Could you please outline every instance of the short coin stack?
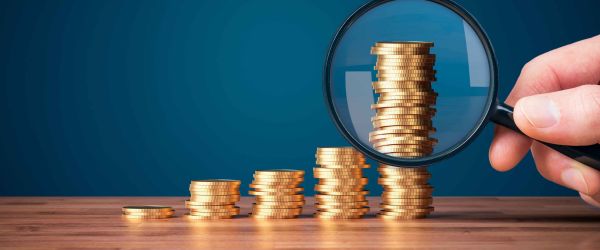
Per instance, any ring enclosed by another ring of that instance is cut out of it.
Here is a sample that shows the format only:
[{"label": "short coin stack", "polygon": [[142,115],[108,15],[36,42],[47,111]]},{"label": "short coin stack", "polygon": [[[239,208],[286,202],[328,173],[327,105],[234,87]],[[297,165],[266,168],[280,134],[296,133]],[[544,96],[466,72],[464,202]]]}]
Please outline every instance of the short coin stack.
[{"label": "short coin stack", "polygon": [[235,203],[240,200],[240,193],[239,189],[241,184],[240,180],[216,179],[211,179],[209,180],[195,180],[191,182],[189,189],[191,193],[190,199],[186,201],[185,205],[189,209],[189,213],[188,217],[194,219],[229,219],[239,214],[239,207],[235,206]]},{"label": "short coin stack", "polygon": [[432,202],[432,197],[433,187],[427,183],[431,176],[426,167],[416,168],[404,168],[385,165],[380,165],[378,171],[381,176],[378,180],[378,183],[383,186],[384,190],[382,196],[381,211],[377,216],[386,219],[412,219],[423,218],[433,211]]},{"label": "short coin stack", "polygon": [[281,169],[275,169],[273,170],[265,170],[255,171],[254,175],[254,179],[250,186],[253,190],[249,190],[249,195],[256,195],[256,203],[254,203],[252,208],[251,217],[261,219],[289,219],[296,218],[302,213],[302,209],[304,202],[303,188],[299,186],[303,182],[305,172],[301,170]]},{"label": "short coin stack", "polygon": [[431,82],[436,81],[434,68],[435,60],[435,55],[429,53],[430,48],[434,46],[432,42],[378,42],[371,49],[371,54],[377,55],[377,62],[374,68],[377,72],[378,81],[372,83],[372,87],[379,96],[377,103],[370,107],[376,111],[376,115],[372,119],[374,130],[368,136],[375,149],[382,153],[397,157],[410,158],[426,156],[433,152],[433,147],[437,140],[429,136],[434,130],[432,123],[432,118],[436,111],[432,106],[436,103],[437,93],[431,88]]},{"label": "short coin stack", "polygon": [[319,183],[315,186],[316,196],[316,217],[326,219],[354,219],[361,218],[369,211],[368,202],[365,197],[369,192],[363,189],[367,182],[367,178],[363,177],[362,169],[370,167],[365,162],[365,156],[351,147],[333,147],[331,148],[318,148],[316,154],[316,163],[318,166],[314,168],[314,177],[319,179]]},{"label": "short coin stack", "polygon": [[126,218],[131,219],[163,219],[172,217],[174,213],[174,209],[172,207],[166,206],[146,205],[141,206],[126,206],[122,208],[122,213]]}]

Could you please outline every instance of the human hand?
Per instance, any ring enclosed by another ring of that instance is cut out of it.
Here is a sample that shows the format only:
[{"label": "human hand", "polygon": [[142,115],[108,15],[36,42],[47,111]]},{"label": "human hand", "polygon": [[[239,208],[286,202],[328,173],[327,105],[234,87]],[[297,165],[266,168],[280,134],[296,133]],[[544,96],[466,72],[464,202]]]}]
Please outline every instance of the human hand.
[{"label": "human hand", "polygon": [[[513,89],[505,102],[514,107],[513,119],[523,133],[534,139],[555,144],[578,146],[600,143],[600,35],[553,50],[537,57],[525,65]],[[542,176],[553,182],[578,191],[583,200],[592,205],[600,207],[600,172],[561,154],[532,139],[498,125],[495,130],[495,136],[490,148],[489,155],[491,164],[497,171],[509,171],[526,155],[530,148],[538,170]]]}]

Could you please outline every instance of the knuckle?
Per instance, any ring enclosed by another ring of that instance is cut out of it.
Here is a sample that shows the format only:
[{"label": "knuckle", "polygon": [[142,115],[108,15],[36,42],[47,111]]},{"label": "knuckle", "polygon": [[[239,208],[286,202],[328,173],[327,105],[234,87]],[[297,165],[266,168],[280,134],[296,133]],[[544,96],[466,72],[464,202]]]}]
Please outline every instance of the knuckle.
[{"label": "knuckle", "polygon": [[591,124],[587,124],[592,128],[600,128],[600,86],[596,85],[584,85],[579,87],[579,94],[578,99],[579,105],[583,111],[584,119],[588,121]]}]

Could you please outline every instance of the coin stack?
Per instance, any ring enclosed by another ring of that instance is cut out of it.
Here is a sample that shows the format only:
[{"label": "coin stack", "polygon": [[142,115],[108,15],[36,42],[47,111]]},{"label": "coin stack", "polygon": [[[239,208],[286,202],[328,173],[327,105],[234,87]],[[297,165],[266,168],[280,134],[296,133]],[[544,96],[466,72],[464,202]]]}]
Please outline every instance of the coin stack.
[{"label": "coin stack", "polygon": [[249,195],[256,195],[256,203],[254,203],[252,208],[251,217],[261,219],[288,219],[297,218],[302,212],[302,208],[305,202],[303,193],[304,189],[299,185],[303,182],[305,172],[301,170],[283,169],[275,169],[273,170],[263,170],[255,171],[253,177],[255,178],[250,186],[253,190],[249,190]]},{"label": "coin stack", "polygon": [[369,212],[368,202],[365,197],[368,193],[364,188],[368,181],[363,175],[362,169],[370,166],[366,164],[364,155],[357,151],[351,147],[332,147],[330,148],[318,148],[316,154],[316,161],[317,167],[313,168],[314,176],[320,181],[315,185],[316,197],[316,217],[326,219],[354,219],[361,218]]},{"label": "coin stack", "polygon": [[382,196],[381,211],[377,216],[387,219],[412,219],[423,218],[435,210],[432,206],[432,197],[433,187],[427,184],[431,176],[426,167],[414,168],[407,168],[397,167],[381,164],[378,170],[381,176],[378,180],[378,183],[383,186],[384,190]]},{"label": "coin stack", "polygon": [[124,206],[122,209],[122,213],[126,218],[133,219],[163,219],[172,217],[174,213],[174,209],[172,207],[166,206],[146,205],[141,206]]},{"label": "coin stack", "polygon": [[425,156],[433,153],[433,146],[438,141],[430,136],[435,130],[432,124],[432,118],[436,111],[432,106],[436,103],[437,93],[431,88],[431,83],[436,80],[433,68],[435,61],[435,55],[429,53],[430,48],[434,46],[432,42],[378,42],[371,49],[371,54],[377,55],[377,61],[374,69],[378,71],[377,76],[378,80],[372,84],[375,93],[380,95],[377,102],[370,107],[376,111],[376,115],[372,119],[374,130],[368,136],[375,149],[382,153],[403,158],[412,158]]},{"label": "coin stack", "polygon": [[184,203],[189,210],[189,214],[188,217],[194,219],[229,219],[239,214],[240,208],[234,205],[236,202],[240,200],[240,193],[239,189],[241,184],[240,180],[216,179],[209,180],[195,180],[191,182],[189,189],[191,193],[191,198]]},{"label": "coin stack", "polygon": [[[415,158],[430,155],[437,140],[430,135],[436,131],[432,123],[432,119],[436,111],[432,106],[436,104],[437,94],[432,88],[431,83],[436,80],[434,67],[435,55],[429,53],[434,44],[430,42],[378,42],[371,49],[371,54],[377,55],[377,62],[374,69],[377,70],[377,82],[373,82],[373,89],[379,96],[377,103],[372,105],[372,109],[376,109],[376,114],[372,119],[374,130],[369,135],[369,140],[379,152],[398,157],[407,158]],[[425,167],[412,169],[381,165],[379,169],[381,177],[378,181],[384,188],[382,210],[378,216],[384,218],[400,219],[423,218],[433,211],[431,194],[433,189],[427,182],[431,176]]]}]

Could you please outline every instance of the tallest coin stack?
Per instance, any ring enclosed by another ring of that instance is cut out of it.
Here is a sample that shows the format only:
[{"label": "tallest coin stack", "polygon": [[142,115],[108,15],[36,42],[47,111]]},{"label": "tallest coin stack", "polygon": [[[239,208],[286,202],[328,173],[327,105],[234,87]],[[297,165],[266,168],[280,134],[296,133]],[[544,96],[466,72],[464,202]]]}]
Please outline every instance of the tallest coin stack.
[{"label": "tallest coin stack", "polygon": [[[382,153],[392,156],[404,158],[416,158],[430,155],[437,140],[430,135],[436,131],[432,123],[432,119],[436,111],[434,107],[438,95],[432,88],[431,83],[436,80],[434,67],[435,55],[429,53],[434,44],[430,42],[378,42],[371,49],[371,54],[377,55],[377,62],[374,69],[377,70],[377,81],[372,84],[375,92],[379,97],[376,104],[372,104],[372,109],[376,110],[376,114],[372,119],[374,130],[369,135],[369,139],[375,149]],[[380,217],[396,219],[423,218],[433,210],[431,196],[433,189],[427,182],[430,177],[426,167],[415,169],[405,169],[381,164],[379,170],[381,177],[378,181],[384,188]]]}]

